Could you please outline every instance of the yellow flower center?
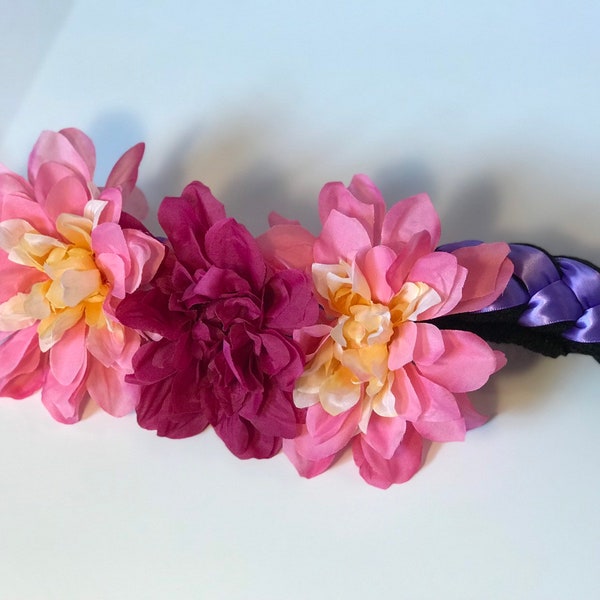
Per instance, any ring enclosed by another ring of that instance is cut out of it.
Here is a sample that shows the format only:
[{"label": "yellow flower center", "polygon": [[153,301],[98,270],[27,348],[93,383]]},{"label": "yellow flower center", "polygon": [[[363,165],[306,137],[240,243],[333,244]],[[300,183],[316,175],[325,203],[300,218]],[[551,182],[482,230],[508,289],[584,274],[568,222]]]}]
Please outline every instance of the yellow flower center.
[{"label": "yellow flower center", "polygon": [[10,261],[33,268],[44,274],[44,280],[33,285],[28,293],[19,293],[0,306],[0,330],[17,330],[38,322],[38,329],[40,348],[45,351],[52,347],[68,329],[72,327],[83,317],[87,325],[94,327],[103,327],[107,325],[103,304],[110,287],[104,280],[95,262],[91,242],[91,233],[106,203],[92,199],[88,204],[83,216],[61,214],[57,219],[56,228],[66,242],[39,233],[25,221],[17,219],[3,222],[0,226],[0,246],[7,251]]},{"label": "yellow flower center", "polygon": [[328,307],[339,315],[329,337],[307,366],[303,375],[297,381],[294,396],[297,406],[307,406],[319,402],[328,413],[335,415],[345,411],[360,402],[363,416],[360,426],[365,431],[372,410],[382,416],[396,416],[395,397],[391,391],[394,375],[388,368],[389,348],[400,324],[412,320],[439,302],[441,297],[427,284],[419,282],[408,282],[385,304],[373,301],[368,283],[356,267],[342,263],[338,265],[314,265],[313,278],[318,291],[327,301]]}]

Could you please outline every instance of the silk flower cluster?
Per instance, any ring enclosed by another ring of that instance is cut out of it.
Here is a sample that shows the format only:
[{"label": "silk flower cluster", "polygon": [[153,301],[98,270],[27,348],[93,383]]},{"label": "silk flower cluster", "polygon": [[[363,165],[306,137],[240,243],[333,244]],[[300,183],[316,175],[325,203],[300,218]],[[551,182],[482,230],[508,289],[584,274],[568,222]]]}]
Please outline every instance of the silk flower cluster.
[{"label": "silk flower cluster", "polygon": [[103,187],[94,184],[95,150],[91,140],[76,128],[42,134],[31,152],[27,180],[0,165],[0,395],[21,399],[41,390],[42,401],[54,419],[68,424],[78,420],[88,397],[112,415],[121,416],[136,409],[139,425],[171,438],[192,436],[211,425],[230,450],[240,458],[269,458],[283,449],[300,474],[309,478],[324,472],[348,446],[364,480],[380,488],[408,480],[422,466],[423,440],[444,441],[463,440],[466,430],[486,422],[470,404],[467,393],[480,388],[505,362],[504,356],[472,332],[438,328],[436,318],[483,310],[499,298],[514,273],[508,245],[502,242],[439,250],[440,221],[428,197],[421,195],[400,201],[387,211],[382,195],[366,176],[355,176],[347,189],[342,183],[328,183],[319,195],[320,234],[315,236],[297,223],[272,214],[270,229],[257,238],[231,217],[203,184],[193,181],[179,197],[165,198],[157,214],[167,239],[154,238],[137,219],[144,216],[144,197],[135,186],[144,145],[133,146],[116,164]]}]

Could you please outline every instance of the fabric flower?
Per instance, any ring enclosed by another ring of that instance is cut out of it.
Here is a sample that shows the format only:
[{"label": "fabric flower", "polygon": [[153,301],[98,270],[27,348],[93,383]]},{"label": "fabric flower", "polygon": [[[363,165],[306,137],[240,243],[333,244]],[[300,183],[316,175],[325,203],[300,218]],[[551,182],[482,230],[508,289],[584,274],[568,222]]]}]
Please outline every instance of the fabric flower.
[{"label": "fabric flower", "polygon": [[[112,169],[104,188],[94,185],[95,151],[92,141],[78,129],[65,129],[58,132],[43,131],[29,158],[28,181],[0,165],[0,354],[0,395],[23,399],[40,389],[42,402],[57,421],[68,423],[77,421],[87,394],[111,415],[120,416],[131,411],[137,402],[139,392],[134,385],[124,383],[124,376],[132,370],[131,359],[139,345],[139,333],[120,325],[113,312],[120,300],[153,277],[164,255],[163,245],[144,232],[137,220],[121,212],[124,201],[133,198],[135,207],[142,207],[143,196],[134,188],[144,148],[140,143],[125,153]],[[121,217],[130,224],[126,227],[120,225]]]},{"label": "fabric flower", "polygon": [[325,471],[348,444],[352,445],[353,457],[365,481],[382,488],[408,480],[421,467],[423,438],[435,441],[462,440],[467,429],[484,423],[485,419],[472,408],[466,393],[478,389],[505,363],[504,357],[471,332],[440,330],[430,320],[453,313],[479,310],[500,296],[513,271],[506,243],[484,244],[448,252],[435,251],[440,237],[440,221],[426,194],[399,201],[387,214],[382,195],[368,178],[356,175],[348,189],[340,183],[329,183],[322,191],[318,202],[323,231],[316,239],[298,225],[278,218],[271,229],[258,240],[264,252],[275,265],[292,265],[309,270],[327,317],[324,323],[302,328],[295,335],[310,361],[296,382],[294,393],[295,406],[308,410],[299,437],[286,441],[283,448],[302,476],[311,477]]},{"label": "fabric flower", "polygon": [[226,216],[224,208],[201,183],[195,182],[186,187],[180,198],[166,198],[160,206],[158,216],[172,249],[150,289],[140,290],[122,302],[117,313],[122,322],[148,333],[153,339],[142,345],[134,358],[135,373],[127,379],[142,386],[141,399],[137,409],[138,422],[144,428],[157,430],[158,435],[176,438],[192,436],[212,425],[231,451],[240,458],[267,458],[279,451],[282,439],[295,436],[301,412],[294,407],[292,395],[295,380],[303,372],[304,355],[292,338],[293,330],[316,323],[318,310],[309,279],[300,271],[293,269],[276,271],[268,267],[255,240],[244,227]]}]

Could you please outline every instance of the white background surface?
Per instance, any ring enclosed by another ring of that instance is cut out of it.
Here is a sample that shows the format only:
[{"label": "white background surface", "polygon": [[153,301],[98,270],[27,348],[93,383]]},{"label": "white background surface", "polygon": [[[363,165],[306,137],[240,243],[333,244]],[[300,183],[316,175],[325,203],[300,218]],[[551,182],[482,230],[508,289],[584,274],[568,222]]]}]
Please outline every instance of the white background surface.
[{"label": "white background surface", "polygon": [[[599,263],[600,129],[600,5],[595,2],[370,2],[201,2],[20,2],[0,0],[0,162],[24,174],[28,154],[40,131],[76,125],[95,138],[99,160],[97,182],[102,182],[115,158],[140,139],[148,142],[139,182],[153,205],[197,177],[212,187],[231,213],[258,234],[272,208],[316,226],[316,195],[324,182],[366,172],[377,182],[390,202],[420,190],[430,193],[442,217],[445,242],[468,238],[534,242],[555,253],[578,255]],[[303,599],[307,598],[514,599],[593,598],[600,587],[599,471],[600,366],[588,357],[545,359],[509,348],[510,365],[473,398],[495,419],[467,435],[467,442],[433,446],[422,471],[410,482],[383,492],[365,485],[349,458],[312,482],[301,479],[282,455],[268,461],[238,461],[212,432],[182,441],[163,440],[137,427],[133,416],[118,420],[90,410],[77,426],[55,424],[37,400],[0,402],[0,598],[12,600],[127,599]]]}]

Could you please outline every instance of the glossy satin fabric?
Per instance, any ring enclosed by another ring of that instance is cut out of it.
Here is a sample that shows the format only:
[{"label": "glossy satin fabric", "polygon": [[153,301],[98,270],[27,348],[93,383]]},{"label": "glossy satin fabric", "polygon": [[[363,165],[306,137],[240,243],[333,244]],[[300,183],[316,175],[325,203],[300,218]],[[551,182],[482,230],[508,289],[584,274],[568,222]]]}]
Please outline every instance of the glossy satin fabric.
[{"label": "glossy satin fabric", "polygon": [[[518,324],[524,327],[532,328],[564,323],[574,324],[561,334],[566,339],[582,344],[600,343],[600,273],[597,268],[578,259],[566,257],[553,257],[539,248],[524,244],[510,244],[511,252],[508,257],[513,261],[515,272],[504,293],[493,303],[481,311],[486,313],[520,307],[524,308],[518,319]],[[441,246],[440,250],[451,252],[460,247],[476,245],[481,242],[471,240]]]}]

